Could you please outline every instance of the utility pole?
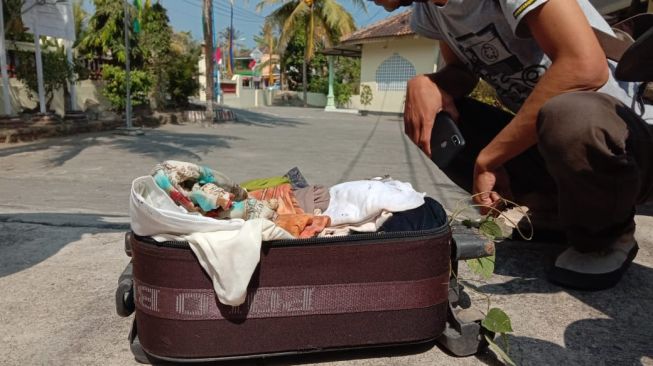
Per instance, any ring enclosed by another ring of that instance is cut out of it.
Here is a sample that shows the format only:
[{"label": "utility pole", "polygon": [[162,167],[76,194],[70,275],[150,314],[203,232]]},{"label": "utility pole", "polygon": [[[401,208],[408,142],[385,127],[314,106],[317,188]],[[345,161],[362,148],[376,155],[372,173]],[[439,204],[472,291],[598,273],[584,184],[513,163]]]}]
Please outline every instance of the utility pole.
[{"label": "utility pole", "polygon": [[2,77],[3,96],[4,110],[4,114],[8,116],[12,116],[13,112],[10,100],[11,96],[9,88],[9,79],[7,70],[6,59],[5,37],[4,26],[4,21],[3,4],[2,0],[0,0],[0,69]]},{"label": "utility pole", "polygon": [[126,73],[125,77],[126,99],[126,109],[125,111],[126,127],[128,130],[132,129],[131,108],[131,94],[130,65],[129,32],[129,24],[130,20],[129,15],[129,6],[127,1],[124,1],[124,27],[125,49],[125,69]]},{"label": "utility pole", "polygon": [[[131,81],[130,68],[131,68],[130,59],[130,27],[131,23],[130,14],[131,9],[128,0],[123,0],[124,14],[124,20],[123,18],[124,28],[125,56],[125,90],[126,88],[125,97],[126,97],[125,104],[125,117],[126,125],[117,129],[116,134],[132,136],[137,136],[144,135],[142,128],[134,128],[132,121]],[[138,17],[134,21],[134,28],[136,32],[140,26],[138,23]]]},{"label": "utility pole", "polygon": [[46,109],[45,92],[42,59],[40,40],[40,34],[38,29],[38,25],[36,22],[33,30],[34,34],[35,54],[36,61],[36,65],[37,81],[39,101],[40,113],[44,115],[47,112]]},{"label": "utility pole", "polygon": [[205,87],[206,97],[206,119],[213,123],[214,113],[213,105],[214,99],[213,58],[213,37],[212,33],[213,27],[212,17],[213,11],[213,0],[204,0],[203,5],[203,25],[204,41],[205,45],[204,49],[205,57],[205,77],[206,83]]},{"label": "utility pole", "polygon": [[211,31],[212,35],[213,45],[211,56],[214,68],[213,74],[214,82],[214,96],[218,105],[221,103],[220,95],[221,97],[220,82],[220,78],[218,61],[215,56],[218,48],[219,44],[217,37],[217,33],[215,30],[216,24],[215,15],[215,11],[212,14],[212,27]]}]

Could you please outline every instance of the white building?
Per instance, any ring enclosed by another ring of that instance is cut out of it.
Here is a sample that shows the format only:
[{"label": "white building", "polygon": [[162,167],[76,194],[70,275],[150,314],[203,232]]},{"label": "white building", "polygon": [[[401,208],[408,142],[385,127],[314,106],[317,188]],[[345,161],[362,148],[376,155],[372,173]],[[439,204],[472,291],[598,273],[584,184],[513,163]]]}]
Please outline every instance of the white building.
[{"label": "white building", "polygon": [[415,75],[436,72],[439,55],[438,42],[433,40],[418,36],[410,28],[409,24],[411,11],[407,10],[361,29],[343,38],[338,48],[349,48],[359,50],[361,57],[361,86],[365,84],[371,86],[373,97],[371,105],[365,107],[360,105],[360,96],[354,95],[351,99],[350,108],[367,110],[377,112],[402,113],[404,105],[406,82]]}]

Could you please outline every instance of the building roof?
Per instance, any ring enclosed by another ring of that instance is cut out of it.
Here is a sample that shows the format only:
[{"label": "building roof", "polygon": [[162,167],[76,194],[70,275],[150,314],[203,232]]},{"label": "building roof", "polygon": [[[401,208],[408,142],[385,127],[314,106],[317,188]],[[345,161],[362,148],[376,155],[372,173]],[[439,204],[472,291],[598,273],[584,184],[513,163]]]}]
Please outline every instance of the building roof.
[{"label": "building roof", "polygon": [[341,38],[341,44],[354,44],[368,42],[372,40],[392,37],[396,37],[414,35],[415,33],[410,26],[410,16],[412,13],[412,9],[408,9],[408,10],[381,20],[367,27],[358,30],[348,35]]}]

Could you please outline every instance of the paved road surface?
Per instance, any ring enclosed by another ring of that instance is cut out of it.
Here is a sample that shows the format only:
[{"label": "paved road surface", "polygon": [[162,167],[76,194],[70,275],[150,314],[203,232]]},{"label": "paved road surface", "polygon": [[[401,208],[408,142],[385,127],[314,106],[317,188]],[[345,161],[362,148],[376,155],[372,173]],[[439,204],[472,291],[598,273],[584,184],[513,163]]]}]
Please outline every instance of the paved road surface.
[{"label": "paved road surface", "polygon": [[[139,137],[118,136],[108,132],[50,139],[28,144],[0,146],[0,343],[0,365],[135,365],[126,340],[131,320],[118,317],[113,306],[117,277],[128,261],[122,250],[122,235],[129,225],[127,215],[129,184],[134,177],[147,174],[157,162],[168,159],[186,160],[210,166],[238,180],[283,174],[296,165],[311,183],[329,184],[386,174],[414,184],[415,188],[439,199],[450,209],[465,195],[447,179],[402,135],[402,122],[396,117],[358,116],[298,108],[269,108],[239,112],[240,121],[206,127],[195,125],[166,125]],[[617,288],[597,293],[569,292],[544,281],[545,267],[561,248],[553,244],[512,242],[500,245],[497,257],[497,275],[487,283],[473,282],[485,292],[492,294],[492,306],[499,306],[511,315],[514,334],[510,336],[511,354],[519,365],[653,365],[653,211],[650,207],[637,216],[640,253],[629,273]],[[459,365],[498,364],[491,353],[465,358],[451,357],[434,344],[418,347],[241,362],[237,365]],[[484,306],[484,299],[472,294],[475,305]],[[462,276],[475,279],[463,269]]]}]

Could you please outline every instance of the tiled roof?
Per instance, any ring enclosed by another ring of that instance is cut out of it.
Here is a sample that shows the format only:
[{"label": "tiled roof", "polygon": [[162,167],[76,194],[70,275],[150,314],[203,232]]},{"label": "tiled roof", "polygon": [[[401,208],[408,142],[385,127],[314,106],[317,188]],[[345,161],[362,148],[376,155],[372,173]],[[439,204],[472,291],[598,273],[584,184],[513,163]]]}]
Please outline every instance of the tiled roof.
[{"label": "tiled roof", "polygon": [[410,9],[382,20],[367,27],[358,30],[346,36],[342,37],[341,42],[343,44],[354,44],[359,41],[380,38],[402,36],[411,35],[416,33],[410,28],[410,16],[412,12],[412,9]]}]

